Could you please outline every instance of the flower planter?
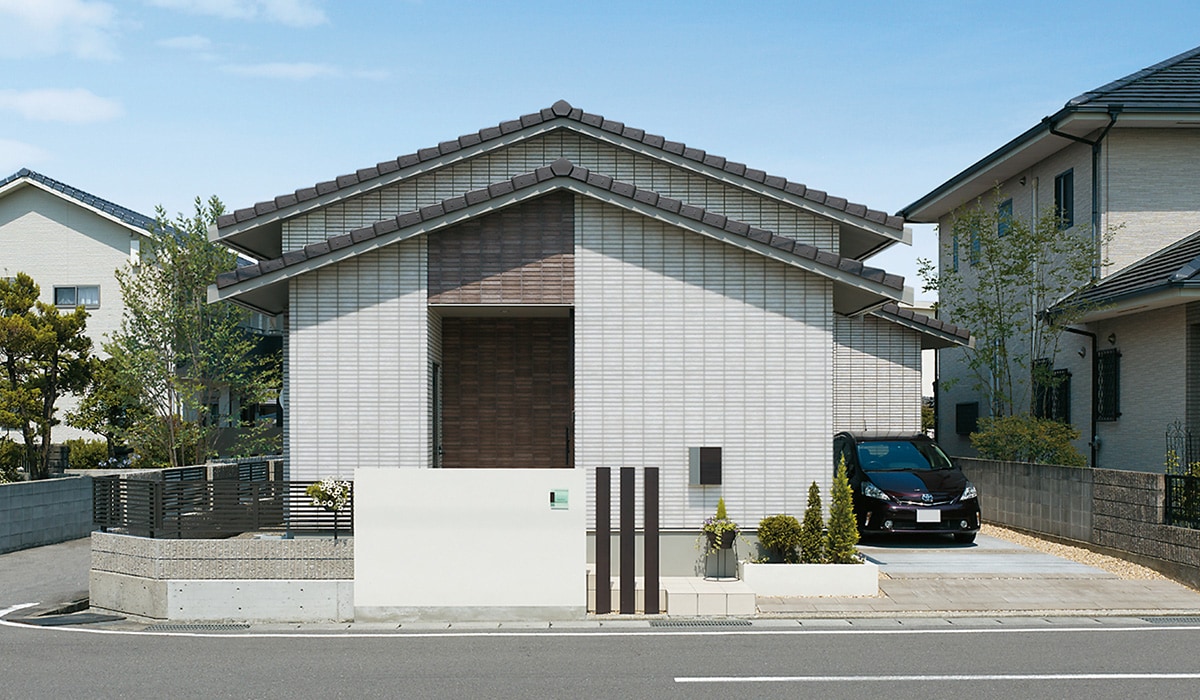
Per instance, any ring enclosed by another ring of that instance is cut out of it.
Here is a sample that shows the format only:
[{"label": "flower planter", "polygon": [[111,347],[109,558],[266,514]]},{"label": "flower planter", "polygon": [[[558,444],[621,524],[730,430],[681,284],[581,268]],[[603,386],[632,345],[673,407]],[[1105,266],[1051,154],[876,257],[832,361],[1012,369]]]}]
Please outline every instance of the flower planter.
[{"label": "flower planter", "polygon": [[739,578],[759,596],[807,597],[826,596],[874,596],[878,594],[878,567],[875,563],[849,564],[763,564],[739,562]]},{"label": "flower planter", "polygon": [[718,549],[731,549],[736,539],[737,533],[732,531],[725,531],[720,534],[719,543],[716,533],[709,532],[705,533],[707,537],[708,551],[711,552]]}]

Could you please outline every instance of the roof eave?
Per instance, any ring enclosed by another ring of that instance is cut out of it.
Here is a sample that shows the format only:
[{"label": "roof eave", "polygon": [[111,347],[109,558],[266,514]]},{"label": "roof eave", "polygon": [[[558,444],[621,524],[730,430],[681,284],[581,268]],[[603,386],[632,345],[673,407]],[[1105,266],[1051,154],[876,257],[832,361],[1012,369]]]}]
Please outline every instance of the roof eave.
[{"label": "roof eave", "polygon": [[704,235],[827,278],[834,283],[834,310],[845,315],[862,314],[889,302],[906,301],[912,294],[911,288],[898,288],[860,276],[851,271],[791,252],[793,242],[773,235],[765,242],[734,234],[722,228],[679,214],[672,213],[650,204],[620,195],[569,176],[555,177],[525,188],[412,225],[402,229],[330,251],[318,257],[284,267],[222,287],[209,286],[208,302],[235,299],[254,292],[256,301],[250,301],[266,313],[282,313],[286,304],[286,283],[289,279],[379,248],[454,225],[555,191],[566,190],[623,208],[670,225]]}]

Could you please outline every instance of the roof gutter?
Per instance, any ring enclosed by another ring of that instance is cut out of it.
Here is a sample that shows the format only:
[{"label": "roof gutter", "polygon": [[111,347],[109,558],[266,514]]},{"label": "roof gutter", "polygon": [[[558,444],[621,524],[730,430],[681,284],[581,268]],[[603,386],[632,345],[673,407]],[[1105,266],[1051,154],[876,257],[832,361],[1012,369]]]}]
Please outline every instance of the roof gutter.
[{"label": "roof gutter", "polygon": [[1106,136],[1116,123],[1118,114],[1123,110],[1123,106],[1119,104],[1109,105],[1108,111],[1109,121],[1095,140],[1091,140],[1057,130],[1055,120],[1051,117],[1046,117],[1043,121],[1049,126],[1049,133],[1060,137],[1091,146],[1092,154],[1092,201],[1091,232],[1093,247],[1093,256],[1091,276],[1092,281],[1099,279],[1101,266],[1100,235],[1101,216],[1099,186],[1100,186],[1099,169],[1102,142]]}]

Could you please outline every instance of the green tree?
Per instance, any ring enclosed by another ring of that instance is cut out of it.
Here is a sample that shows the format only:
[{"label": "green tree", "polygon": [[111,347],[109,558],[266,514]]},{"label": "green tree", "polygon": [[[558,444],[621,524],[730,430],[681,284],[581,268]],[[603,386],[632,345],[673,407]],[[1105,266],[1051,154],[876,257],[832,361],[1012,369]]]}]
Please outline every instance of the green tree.
[{"label": "green tree", "polygon": [[1084,467],[1087,463],[1086,459],[1071,443],[1081,435],[1073,426],[1046,419],[1025,415],[998,418],[985,418],[979,420],[979,430],[970,434],[971,442],[982,458],[986,459]]},{"label": "green tree", "polygon": [[20,431],[25,451],[21,461],[30,480],[48,477],[53,425],[58,425],[57,402],[65,394],[83,390],[89,379],[92,342],[85,334],[87,313],[81,305],[69,313],[61,313],[56,306],[39,301],[40,288],[28,274],[20,273],[13,280],[0,280],[0,363],[2,370],[0,381],[0,426]]},{"label": "green tree", "polygon": [[[71,426],[103,436],[106,443],[107,459],[117,457],[118,448],[127,443],[129,434],[138,421],[148,419],[151,414],[142,402],[141,392],[133,377],[118,370],[123,362],[119,356],[93,360],[92,379],[77,408],[67,414],[66,421]],[[111,344],[105,349],[120,354],[124,348]]]},{"label": "green tree", "polygon": [[826,561],[823,507],[818,484],[814,481],[809,487],[808,498],[801,525],[800,544],[800,563],[822,563]]},{"label": "green tree", "polygon": [[[113,358],[120,381],[140,389],[140,403],[148,410],[133,420],[126,437],[141,461],[178,465],[202,462],[216,454],[221,431],[213,407],[223,392],[249,403],[267,402],[279,393],[279,358],[255,352],[256,340],[247,330],[250,312],[229,302],[207,303],[207,288],[219,273],[236,268],[236,254],[207,240],[207,230],[225,210],[219,199],[212,197],[206,203],[196,198],[193,216],[178,215],[172,222],[159,207],[151,239],[142,248],[139,265],[118,269],[117,276],[126,307],[120,328],[105,348]],[[247,443],[261,442],[265,425],[240,426],[232,452],[248,451]]]},{"label": "green tree", "polygon": [[830,515],[826,543],[826,554],[828,562],[836,564],[853,564],[861,561],[857,546],[859,535],[853,507],[853,492],[846,474],[845,457],[839,459],[832,487]]},{"label": "green tree", "polygon": [[[1076,304],[1049,315],[1044,312],[1059,301],[1089,285],[1103,262],[1088,226],[1064,227],[1057,215],[1045,210],[1032,222],[1011,215],[1011,206],[1002,206],[998,192],[990,199],[982,199],[954,213],[951,225],[958,264],[937,269],[930,259],[918,260],[926,291],[937,291],[939,316],[971,330],[975,345],[964,350],[972,389],[985,399],[993,418],[1025,413],[1032,409],[1035,384],[1054,386],[1052,368],[1034,360],[1056,357],[1063,332],[1095,307]],[[954,378],[942,381],[943,388],[951,388]]]}]

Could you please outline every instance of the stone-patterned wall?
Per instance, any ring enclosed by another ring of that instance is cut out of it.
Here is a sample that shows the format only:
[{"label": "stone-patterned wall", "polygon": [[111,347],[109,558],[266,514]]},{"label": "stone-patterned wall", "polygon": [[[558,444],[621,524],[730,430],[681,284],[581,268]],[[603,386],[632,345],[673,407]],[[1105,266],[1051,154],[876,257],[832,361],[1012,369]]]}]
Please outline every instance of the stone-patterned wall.
[{"label": "stone-patterned wall", "polygon": [[574,278],[574,232],[573,227],[574,195],[562,191],[470,221],[428,237],[428,292],[430,304],[570,304],[573,300]]},{"label": "stone-patterned wall", "polygon": [[342,580],[354,578],[353,538],[248,539],[196,540],[154,539],[99,532],[92,533],[92,570],[154,580]]},{"label": "stone-patterned wall", "polygon": [[1100,469],[1085,469],[961,458],[960,462],[965,472],[979,490],[984,520],[1029,531],[1082,542],[1118,551],[1130,559],[1145,564],[1192,586],[1200,586],[1200,530],[1164,525],[1164,477],[1160,474]]},{"label": "stone-patterned wall", "polygon": [[92,529],[92,479],[88,477],[72,477],[29,482],[20,482],[0,485],[0,553],[61,542],[86,537]]}]

